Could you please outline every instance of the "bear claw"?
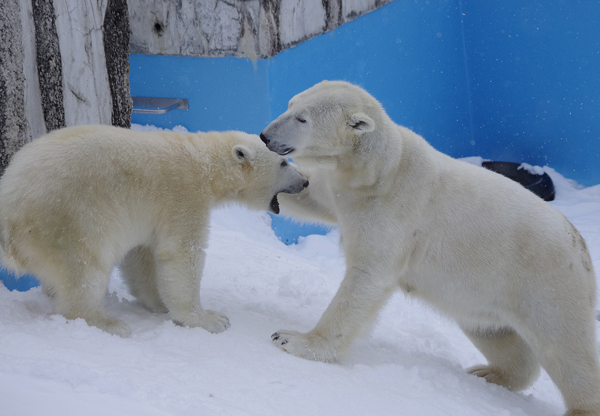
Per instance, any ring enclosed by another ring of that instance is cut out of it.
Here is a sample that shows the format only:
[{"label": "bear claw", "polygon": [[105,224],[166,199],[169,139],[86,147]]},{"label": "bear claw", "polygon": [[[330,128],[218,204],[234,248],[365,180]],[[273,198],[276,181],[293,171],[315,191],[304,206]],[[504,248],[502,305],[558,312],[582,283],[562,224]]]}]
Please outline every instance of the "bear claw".
[{"label": "bear claw", "polygon": [[[276,333],[272,334],[271,339],[272,337],[272,341],[278,341],[280,339],[280,335],[277,331]],[[282,346],[288,343],[288,340],[282,340],[279,344],[279,346]]]}]

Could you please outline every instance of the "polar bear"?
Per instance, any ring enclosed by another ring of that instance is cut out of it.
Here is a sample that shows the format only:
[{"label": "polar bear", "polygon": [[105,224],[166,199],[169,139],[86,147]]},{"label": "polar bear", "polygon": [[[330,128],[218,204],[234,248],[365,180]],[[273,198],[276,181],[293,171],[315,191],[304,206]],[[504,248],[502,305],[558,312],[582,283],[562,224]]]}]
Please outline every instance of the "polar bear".
[{"label": "polar bear", "polygon": [[134,296],[151,310],[167,312],[172,320],[183,326],[200,327],[216,334],[229,326],[228,320],[223,314],[203,309],[198,295],[207,242],[210,210],[217,205],[229,202],[241,203],[252,209],[279,212],[277,194],[296,193],[308,185],[307,179],[283,158],[267,149],[258,136],[235,131],[188,134],[169,132],[140,132],[108,126],[83,126],[58,130],[26,145],[15,155],[0,181],[0,253],[3,265],[20,273],[31,273],[38,277],[45,291],[55,298],[57,311],[68,319],[79,318],[112,334],[127,336],[130,330],[124,322],[107,316],[102,305],[112,267],[119,263],[124,278]]},{"label": "polar bear", "polygon": [[419,135],[394,123],[376,100],[360,87],[342,81],[322,82],[290,99],[288,110],[267,126],[260,136],[270,150],[291,157],[312,184],[298,195],[281,197],[282,210],[300,218],[339,225],[347,266],[340,288],[314,329],[306,333],[281,330],[272,335],[273,342],[285,351],[302,358],[333,362],[346,350],[357,335],[371,323],[392,292],[399,289],[409,295],[425,300],[456,321],[489,362],[472,368],[469,372],[514,391],[524,389],[538,377],[541,363],[563,394],[569,415],[600,415],[600,379],[596,349],[595,324],[596,282],[591,260],[583,238],[564,216],[528,190],[499,174],[456,160],[435,150]]}]

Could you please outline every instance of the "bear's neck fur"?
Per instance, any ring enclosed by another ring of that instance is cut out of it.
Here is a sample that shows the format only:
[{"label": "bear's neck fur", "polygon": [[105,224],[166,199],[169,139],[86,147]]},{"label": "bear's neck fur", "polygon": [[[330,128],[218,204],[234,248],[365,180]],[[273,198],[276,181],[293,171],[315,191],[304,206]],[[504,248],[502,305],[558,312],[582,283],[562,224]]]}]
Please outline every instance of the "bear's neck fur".
[{"label": "bear's neck fur", "polygon": [[402,154],[402,141],[398,139],[397,127],[390,118],[378,118],[375,122],[377,128],[372,132],[362,134],[348,133],[353,137],[349,138],[353,148],[345,154],[340,156],[337,161],[337,168],[335,174],[339,185],[370,194],[383,193],[391,181],[389,177],[399,166]]},{"label": "bear's neck fur", "polygon": [[236,197],[240,190],[244,188],[247,178],[243,173],[244,169],[251,168],[248,163],[242,164],[238,163],[233,159],[231,150],[240,140],[233,134],[228,134],[210,132],[202,133],[180,135],[179,141],[192,158],[193,163],[192,170],[201,178],[201,182],[208,185],[211,191],[213,205],[229,202]]}]

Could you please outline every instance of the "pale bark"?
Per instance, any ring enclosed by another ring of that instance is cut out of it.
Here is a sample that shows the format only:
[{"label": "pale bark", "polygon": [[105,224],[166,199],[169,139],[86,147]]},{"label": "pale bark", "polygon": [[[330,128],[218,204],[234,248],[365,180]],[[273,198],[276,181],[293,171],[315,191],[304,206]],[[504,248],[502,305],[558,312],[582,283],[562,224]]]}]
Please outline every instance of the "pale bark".
[{"label": "pale bark", "polygon": [[[22,34],[21,11],[17,0],[0,1],[0,138],[2,138],[0,149],[0,175],[4,172],[13,154],[25,143],[29,140],[25,115],[25,78],[23,72],[24,55],[22,45],[22,36],[15,37],[14,34]],[[4,140],[5,136],[11,140]]]},{"label": "pale bark", "polygon": [[14,153],[26,143],[50,131],[67,126],[86,124],[111,124],[129,128],[132,103],[129,90],[128,65],[129,27],[127,0],[0,0],[0,176]]},{"label": "pale bark", "polygon": [[190,0],[170,1],[166,0],[129,0],[129,9],[132,34],[130,45],[130,53],[210,57],[233,56],[255,59],[269,57],[313,37],[336,28],[344,23],[390,2],[390,0]]}]

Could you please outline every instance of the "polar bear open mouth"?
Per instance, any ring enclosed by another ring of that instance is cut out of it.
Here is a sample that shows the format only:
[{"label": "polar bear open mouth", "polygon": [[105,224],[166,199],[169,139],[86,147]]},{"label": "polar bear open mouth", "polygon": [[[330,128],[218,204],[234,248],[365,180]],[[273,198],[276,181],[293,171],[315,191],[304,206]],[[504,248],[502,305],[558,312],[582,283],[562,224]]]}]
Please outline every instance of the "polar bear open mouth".
[{"label": "polar bear open mouth", "polygon": [[270,203],[270,207],[273,213],[275,214],[279,214],[280,210],[279,203],[277,198],[277,194],[275,194],[272,199]]}]

